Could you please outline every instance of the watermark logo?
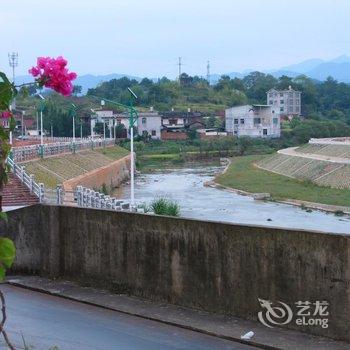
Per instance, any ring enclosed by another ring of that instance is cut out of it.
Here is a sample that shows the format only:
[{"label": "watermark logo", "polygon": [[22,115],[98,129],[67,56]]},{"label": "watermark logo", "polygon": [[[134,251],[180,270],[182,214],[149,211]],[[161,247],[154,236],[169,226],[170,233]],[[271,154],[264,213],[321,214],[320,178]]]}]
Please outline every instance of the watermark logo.
[{"label": "watermark logo", "polygon": [[261,306],[264,310],[258,313],[258,318],[261,323],[267,327],[272,328],[276,325],[284,325],[290,323],[293,317],[293,313],[291,308],[286,304],[282,302],[273,303],[270,301],[262,299],[258,299]]},{"label": "watermark logo", "polygon": [[258,314],[258,318],[261,323],[267,327],[272,328],[275,326],[284,325],[294,322],[298,326],[318,326],[324,328],[328,328],[328,319],[329,313],[328,308],[330,304],[326,301],[317,301],[313,302],[307,301],[298,301],[293,304],[293,307],[280,301],[274,302],[262,299],[258,299],[262,309]]}]

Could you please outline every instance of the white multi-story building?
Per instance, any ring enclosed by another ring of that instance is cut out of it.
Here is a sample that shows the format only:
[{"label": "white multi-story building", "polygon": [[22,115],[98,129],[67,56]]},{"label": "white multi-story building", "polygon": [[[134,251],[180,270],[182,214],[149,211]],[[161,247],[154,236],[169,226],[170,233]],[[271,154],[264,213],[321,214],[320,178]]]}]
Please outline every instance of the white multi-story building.
[{"label": "white multi-story building", "polygon": [[[94,129],[97,123],[105,123],[106,129],[109,129],[109,135],[114,136],[114,128],[122,124],[126,129],[125,133],[125,137],[130,137],[130,117],[128,113],[122,113],[116,114],[111,110],[97,110],[91,117],[91,136],[94,137]],[[153,139],[161,139],[162,118],[157,112],[153,111],[153,108],[151,107],[149,112],[139,112],[137,122],[136,120],[135,126],[139,135],[144,136],[148,136]]]},{"label": "white multi-story building", "polygon": [[273,107],[277,113],[283,116],[301,116],[301,92],[294,90],[290,87],[286,90],[280,90],[272,89],[267,92],[267,104]]},{"label": "white multi-story building", "polygon": [[276,112],[272,106],[264,105],[246,105],[244,106],[239,106],[230,108],[225,110],[226,131],[229,135],[254,137],[269,138],[275,138],[280,137],[281,132],[280,115]]},{"label": "white multi-story building", "polygon": [[162,119],[158,112],[153,111],[153,108],[151,107],[149,112],[142,112],[138,113],[138,125],[137,123],[138,134],[142,136],[148,136],[153,139],[161,139],[161,135]]},{"label": "white multi-story building", "polygon": [[115,120],[114,112],[111,110],[96,110],[94,115],[92,115],[90,120],[91,130],[91,137],[95,136],[94,128],[95,130],[96,123],[104,123],[106,129],[109,129],[109,135],[113,135],[114,120]]}]

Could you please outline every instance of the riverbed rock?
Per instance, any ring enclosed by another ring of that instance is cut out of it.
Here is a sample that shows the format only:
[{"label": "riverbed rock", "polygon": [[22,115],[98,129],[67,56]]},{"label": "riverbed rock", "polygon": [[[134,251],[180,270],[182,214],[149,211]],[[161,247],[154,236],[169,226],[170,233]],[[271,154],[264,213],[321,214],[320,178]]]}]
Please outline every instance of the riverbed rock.
[{"label": "riverbed rock", "polygon": [[269,193],[254,193],[253,196],[254,199],[257,200],[265,200],[270,198],[271,197]]}]

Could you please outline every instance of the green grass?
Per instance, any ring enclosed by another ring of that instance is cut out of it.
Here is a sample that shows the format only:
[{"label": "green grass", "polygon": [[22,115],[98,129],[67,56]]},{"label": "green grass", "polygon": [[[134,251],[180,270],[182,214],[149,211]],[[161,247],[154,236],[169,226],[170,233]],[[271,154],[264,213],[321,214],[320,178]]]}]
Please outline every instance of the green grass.
[{"label": "green grass", "polygon": [[136,165],[138,170],[145,172],[150,172],[162,169],[169,167],[173,167],[177,165],[183,165],[183,160],[180,154],[153,154],[147,155],[138,156]]},{"label": "green grass", "polygon": [[122,147],[118,146],[112,146],[114,147],[109,147],[97,149],[95,150],[98,152],[113,160],[117,160],[129,154],[129,151],[126,149]]},{"label": "green grass", "polygon": [[52,174],[51,174],[40,168],[34,163],[36,162],[26,163],[26,170],[28,174],[34,174],[35,180],[38,183],[43,183],[46,187],[51,188],[55,188],[58,184],[62,184],[63,180]]},{"label": "green grass", "polygon": [[177,202],[172,201],[166,198],[160,198],[153,200],[151,204],[150,205],[151,210],[156,214],[159,215],[164,215],[178,217],[180,214],[180,208]]},{"label": "green grass", "polygon": [[218,176],[215,181],[220,184],[229,187],[253,193],[270,193],[273,199],[279,200],[284,199],[295,199],[318,203],[342,206],[350,206],[350,189],[335,189],[328,187],[319,186],[309,181],[304,181],[293,179],[257,168],[252,164],[267,156],[247,156],[245,157],[237,157],[232,159],[232,163],[226,173]]},{"label": "green grass", "polygon": [[55,188],[58,184],[62,184],[63,181],[73,178],[86,173],[90,171],[109,164],[115,160],[119,159],[130,153],[127,150],[118,146],[111,147],[107,147],[103,149],[87,150],[82,151],[75,154],[67,154],[57,157],[50,157],[39,160],[29,162],[25,164],[26,170],[29,174],[34,174],[35,182],[42,183],[49,188]]}]

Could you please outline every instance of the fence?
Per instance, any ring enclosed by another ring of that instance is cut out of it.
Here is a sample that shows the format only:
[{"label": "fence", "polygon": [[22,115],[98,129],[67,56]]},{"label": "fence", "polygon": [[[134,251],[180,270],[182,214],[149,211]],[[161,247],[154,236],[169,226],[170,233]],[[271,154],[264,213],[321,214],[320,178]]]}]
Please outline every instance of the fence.
[{"label": "fence", "polygon": [[29,175],[25,170],[25,166],[16,164],[14,160],[9,157],[7,159],[7,163],[14,175],[18,177],[21,181],[30,191],[33,194],[38,198],[40,203],[66,205],[70,205],[88,208],[95,208],[115,210],[131,210],[130,204],[121,200],[81,186],[77,186],[74,191],[67,191],[63,189],[61,185],[57,185],[56,189],[46,189],[43,183],[37,183],[34,178],[34,175]]},{"label": "fence", "polygon": [[94,208],[116,210],[130,210],[131,208],[129,203],[117,199],[93,190],[81,186],[77,186],[76,190],[77,204],[79,207]]},{"label": "fence", "polygon": [[61,142],[47,143],[42,146],[37,144],[28,146],[16,147],[12,148],[12,158],[16,163],[31,160],[40,157],[50,156],[65,153],[74,153],[78,151],[89,149],[99,148],[107,146],[110,146],[114,144],[114,139],[91,139],[87,140],[82,140],[74,142]]}]

